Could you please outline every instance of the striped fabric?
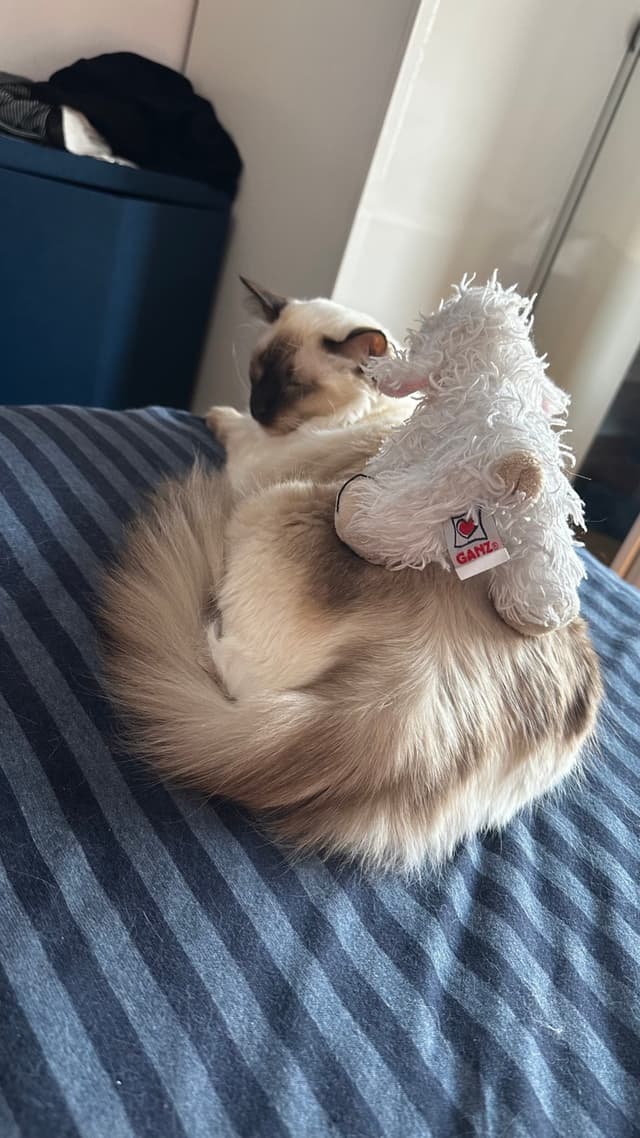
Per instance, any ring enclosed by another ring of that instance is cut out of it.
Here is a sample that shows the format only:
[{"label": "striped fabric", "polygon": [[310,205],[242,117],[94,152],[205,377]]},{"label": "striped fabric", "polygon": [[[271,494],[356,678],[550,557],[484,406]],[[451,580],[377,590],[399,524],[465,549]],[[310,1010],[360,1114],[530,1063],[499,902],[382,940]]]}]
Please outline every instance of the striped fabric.
[{"label": "striped fabric", "polygon": [[0,132],[23,139],[60,147],[64,146],[61,111],[59,107],[52,107],[33,94],[33,84],[31,80],[0,70]]},{"label": "striped fabric", "polygon": [[473,1135],[519,1138],[620,1138],[640,1133],[639,891],[640,751],[637,720],[640,597],[591,560],[582,598],[607,675],[608,698],[599,751],[582,783],[511,825],[503,835],[473,842],[440,874],[415,883],[375,878],[314,860],[291,867],[244,812],[165,789],[118,747],[115,725],[98,683],[94,596],[98,574],[137,498],[165,472],[184,469],[196,451],[219,457],[201,422],[183,413],[153,409],[126,413],[31,407],[0,411],[1,560],[0,721],[0,1138],[325,1138],[462,1138]]}]

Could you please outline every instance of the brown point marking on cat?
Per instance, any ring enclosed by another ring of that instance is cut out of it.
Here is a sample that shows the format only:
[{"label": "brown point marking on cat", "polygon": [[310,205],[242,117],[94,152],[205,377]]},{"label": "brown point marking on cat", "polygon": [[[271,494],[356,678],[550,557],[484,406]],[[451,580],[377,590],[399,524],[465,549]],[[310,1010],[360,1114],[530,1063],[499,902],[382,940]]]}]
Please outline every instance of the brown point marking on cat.
[{"label": "brown point marking on cat", "polygon": [[343,611],[355,605],[362,599],[365,581],[369,584],[371,575],[377,569],[361,559],[339,540],[329,518],[325,515],[318,515],[310,527],[308,514],[299,521],[295,519],[283,525],[282,544],[282,556],[292,566],[301,564],[301,558],[308,558],[313,568],[311,578],[305,583],[311,605],[324,609]]},{"label": "brown point marking on cat", "polygon": [[313,382],[303,382],[295,376],[295,357],[299,344],[283,336],[275,336],[262,351],[255,353],[250,364],[251,393],[250,408],[253,418],[264,426],[272,425],[278,414],[316,388]]},{"label": "brown point marking on cat", "polygon": [[[410,569],[392,573],[361,558],[339,539],[333,523],[333,505],[340,483],[319,485],[312,499],[295,485],[290,486],[288,497],[289,511],[283,512],[276,555],[283,574],[296,579],[296,585],[308,608],[321,613],[346,613],[364,606],[369,613],[379,606],[383,609],[389,603],[398,604],[399,594],[404,598],[402,608],[413,615],[420,613],[425,581],[438,570],[431,565],[420,574]],[[301,567],[308,567],[308,572],[301,574]]]},{"label": "brown point marking on cat", "polygon": [[252,383],[259,383],[265,372],[274,372],[281,376],[290,371],[298,344],[282,337],[275,336],[264,349],[253,354],[250,364],[250,378]]},{"label": "brown point marking on cat", "polygon": [[564,711],[562,738],[568,743],[584,736],[594,724],[595,712],[602,694],[602,686],[597,658],[588,636],[585,621],[578,619],[570,626],[577,644],[576,658],[579,662],[578,672]]}]

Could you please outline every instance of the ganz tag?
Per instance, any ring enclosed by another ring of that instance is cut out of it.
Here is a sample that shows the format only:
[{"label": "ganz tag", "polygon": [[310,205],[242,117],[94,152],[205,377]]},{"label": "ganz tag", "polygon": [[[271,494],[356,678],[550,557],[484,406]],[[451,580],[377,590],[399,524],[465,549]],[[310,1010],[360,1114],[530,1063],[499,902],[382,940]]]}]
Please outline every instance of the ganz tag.
[{"label": "ganz tag", "polygon": [[491,515],[484,512],[480,508],[472,507],[465,513],[450,518],[444,527],[447,547],[451,560],[457,574],[462,580],[495,567],[509,560],[509,554],[503,544]]}]

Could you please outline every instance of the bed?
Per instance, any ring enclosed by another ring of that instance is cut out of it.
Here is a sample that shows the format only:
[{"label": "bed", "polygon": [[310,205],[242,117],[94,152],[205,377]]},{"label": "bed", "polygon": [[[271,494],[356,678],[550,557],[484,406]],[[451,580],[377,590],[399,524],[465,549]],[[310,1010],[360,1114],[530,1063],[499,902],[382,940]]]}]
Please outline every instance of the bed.
[{"label": "bed", "polygon": [[0,410],[0,613],[0,1138],[462,1138],[474,1135],[516,1138],[620,1138],[640,1134],[640,900],[638,686],[640,671],[640,595],[591,558],[581,599],[606,673],[607,697],[598,743],[582,779],[496,835],[472,842],[441,872],[412,881],[375,877],[314,859],[290,865],[250,816],[233,806],[166,789],[124,750],[99,681],[94,588],[139,497],[165,474],[187,468],[196,453],[217,464],[222,454],[200,419],[162,408],[127,412],[33,407]]}]

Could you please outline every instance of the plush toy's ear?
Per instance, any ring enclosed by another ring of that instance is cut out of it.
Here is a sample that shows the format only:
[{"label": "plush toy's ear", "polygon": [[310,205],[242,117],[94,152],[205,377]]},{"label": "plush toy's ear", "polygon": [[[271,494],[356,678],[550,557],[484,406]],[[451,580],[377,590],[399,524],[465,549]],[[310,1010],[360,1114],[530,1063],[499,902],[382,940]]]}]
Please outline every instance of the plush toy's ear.
[{"label": "plush toy's ear", "polygon": [[252,281],[240,275],[240,280],[250,294],[247,300],[248,305],[253,312],[268,323],[273,323],[278,317],[284,308],[289,302],[286,297],[273,293]]},{"label": "plush toy's ear", "polygon": [[385,356],[388,348],[387,336],[380,329],[359,327],[351,331],[344,340],[338,341],[325,337],[323,342],[326,350],[334,354],[350,359],[359,364],[364,364],[368,358]]}]

